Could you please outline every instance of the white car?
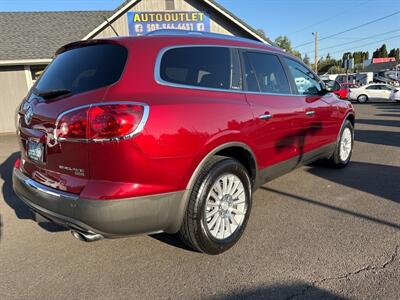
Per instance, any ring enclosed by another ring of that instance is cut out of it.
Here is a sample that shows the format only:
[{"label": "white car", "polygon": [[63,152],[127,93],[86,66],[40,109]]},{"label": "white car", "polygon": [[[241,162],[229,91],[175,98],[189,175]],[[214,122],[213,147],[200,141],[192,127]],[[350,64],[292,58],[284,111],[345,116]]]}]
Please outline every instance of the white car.
[{"label": "white car", "polygon": [[395,101],[400,103],[400,88],[396,88],[394,89],[393,89],[390,95],[390,100]]},{"label": "white car", "polygon": [[372,99],[370,100],[382,99],[391,100],[391,93],[396,89],[392,86],[387,84],[373,83],[357,88],[351,89],[349,95],[349,99],[353,100],[357,100],[360,103],[365,103],[369,100]]}]

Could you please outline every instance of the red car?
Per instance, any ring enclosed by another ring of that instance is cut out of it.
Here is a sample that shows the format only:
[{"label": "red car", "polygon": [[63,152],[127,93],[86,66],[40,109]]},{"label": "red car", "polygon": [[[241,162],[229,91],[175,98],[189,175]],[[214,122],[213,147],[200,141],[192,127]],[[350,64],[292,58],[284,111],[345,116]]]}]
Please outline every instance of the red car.
[{"label": "red car", "polygon": [[334,80],[324,80],[326,87],[329,91],[335,94],[339,97],[339,99],[347,100],[349,91],[348,88],[342,85],[338,82]]},{"label": "red car", "polygon": [[36,213],[71,230],[75,237],[87,241],[147,233],[179,233],[183,240],[194,249],[211,254],[221,253],[235,244],[243,233],[250,214],[253,193],[260,185],[300,166],[319,159],[329,159],[335,167],[345,167],[350,160],[353,144],[354,109],[348,101],[341,101],[325,90],[319,78],[297,58],[279,49],[246,39],[210,34],[160,31],[143,37],[129,37],[75,42],[61,48],[21,105],[17,118],[21,159],[16,162],[13,173],[13,184],[16,194]]}]

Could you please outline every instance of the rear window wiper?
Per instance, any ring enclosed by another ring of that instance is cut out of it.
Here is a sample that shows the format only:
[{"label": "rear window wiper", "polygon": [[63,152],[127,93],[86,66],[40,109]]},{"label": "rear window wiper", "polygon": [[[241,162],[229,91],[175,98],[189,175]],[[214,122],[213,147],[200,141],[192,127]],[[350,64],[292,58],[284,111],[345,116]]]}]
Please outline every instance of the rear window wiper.
[{"label": "rear window wiper", "polygon": [[50,99],[58,97],[64,95],[72,93],[72,91],[67,89],[54,89],[56,90],[52,90],[35,93],[40,97],[41,97],[45,99]]}]

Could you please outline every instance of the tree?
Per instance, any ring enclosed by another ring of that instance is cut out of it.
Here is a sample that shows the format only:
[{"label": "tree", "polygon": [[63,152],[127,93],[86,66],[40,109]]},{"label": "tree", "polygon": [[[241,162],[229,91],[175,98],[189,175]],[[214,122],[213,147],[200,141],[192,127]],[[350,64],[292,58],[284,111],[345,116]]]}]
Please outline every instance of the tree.
[{"label": "tree", "polygon": [[306,65],[310,66],[310,59],[308,55],[307,56],[307,52],[304,56],[303,61]]},{"label": "tree", "polygon": [[399,61],[400,59],[400,48],[394,48],[392,49],[391,49],[388,55],[388,57],[395,57],[396,61]]},{"label": "tree", "polygon": [[267,39],[267,36],[264,30],[262,29],[256,29],[256,32],[261,36],[266,39]]},{"label": "tree", "polygon": [[277,46],[294,55],[300,58],[301,58],[301,54],[299,51],[292,49],[291,43],[290,39],[286,36],[278,36],[274,41]]},{"label": "tree", "polygon": [[373,58],[384,58],[388,57],[388,53],[387,51],[386,44],[383,44],[380,48],[376,49],[376,50],[373,54]]},{"label": "tree", "polygon": [[346,71],[345,69],[339,66],[335,66],[337,65],[333,66],[328,70],[328,74],[336,74],[345,73]]}]

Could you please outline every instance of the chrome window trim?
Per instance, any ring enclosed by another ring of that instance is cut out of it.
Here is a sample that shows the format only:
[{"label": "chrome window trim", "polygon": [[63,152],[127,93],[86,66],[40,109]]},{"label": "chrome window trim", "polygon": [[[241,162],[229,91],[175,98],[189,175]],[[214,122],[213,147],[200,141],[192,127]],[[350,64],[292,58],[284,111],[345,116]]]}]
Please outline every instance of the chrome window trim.
[{"label": "chrome window trim", "polygon": [[183,45],[168,46],[161,49],[158,54],[155,62],[154,73],[154,79],[158,84],[169,87],[189,89],[208,91],[225,92],[236,93],[265,95],[278,96],[304,97],[307,95],[293,94],[294,93],[287,94],[275,93],[257,92],[245,91],[242,83],[242,89],[238,90],[232,89],[220,89],[203,87],[190,85],[173,83],[165,80],[161,78],[160,70],[162,57],[168,50],[180,48],[201,47],[219,47],[231,49],[239,49],[264,52],[264,53],[277,55],[278,56],[283,54],[277,53],[264,49],[239,46],[222,45],[204,44],[185,44]]},{"label": "chrome window trim", "polygon": [[[75,107],[67,110],[58,115],[53,133],[54,139],[57,141],[82,142],[104,142],[119,141],[129,139],[133,137],[142,132],[149,116],[150,109],[148,104],[143,103],[139,102],[127,101],[114,101],[112,102],[108,102],[94,103]],[[93,139],[67,138],[59,138],[57,135],[57,129],[60,121],[63,116],[71,112],[82,109],[97,106],[114,105],[117,104],[130,104],[140,106],[144,108],[142,119],[137,128],[131,133],[127,135],[121,137],[109,138]]]}]

